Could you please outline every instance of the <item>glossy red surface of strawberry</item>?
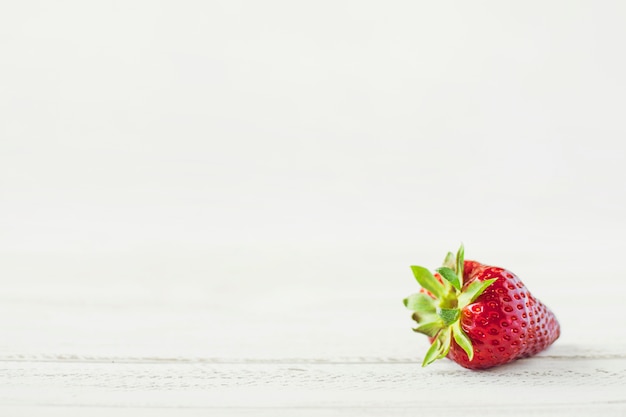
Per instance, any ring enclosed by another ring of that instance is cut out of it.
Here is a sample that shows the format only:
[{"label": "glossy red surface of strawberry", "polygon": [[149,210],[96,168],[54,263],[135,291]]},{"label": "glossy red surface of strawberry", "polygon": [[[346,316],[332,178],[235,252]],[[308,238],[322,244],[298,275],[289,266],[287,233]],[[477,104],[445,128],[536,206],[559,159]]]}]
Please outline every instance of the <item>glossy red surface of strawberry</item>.
[{"label": "glossy red surface of strawberry", "polygon": [[475,369],[482,369],[504,364],[516,359],[535,355],[550,346],[560,335],[560,326],[553,313],[542,303],[534,297],[516,275],[502,268],[483,265],[474,261],[465,261],[464,276],[465,286],[476,280],[482,281],[492,278],[498,278],[475,301],[461,310],[461,326],[474,346],[474,356],[471,362],[463,349],[453,340],[448,357],[466,368]]}]

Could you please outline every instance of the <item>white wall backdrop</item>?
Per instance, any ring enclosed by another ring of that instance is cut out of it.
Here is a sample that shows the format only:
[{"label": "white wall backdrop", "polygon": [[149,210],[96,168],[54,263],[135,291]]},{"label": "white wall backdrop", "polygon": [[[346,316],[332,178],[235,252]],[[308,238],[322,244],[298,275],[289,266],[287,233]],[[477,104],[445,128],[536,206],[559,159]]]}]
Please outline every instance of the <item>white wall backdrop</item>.
[{"label": "white wall backdrop", "polygon": [[[411,262],[434,266],[463,240],[469,257],[511,268],[557,310],[573,312],[589,293],[589,281],[602,285],[611,303],[625,287],[622,278],[626,199],[626,106],[625,3],[620,1],[235,1],[0,1],[0,281],[11,299],[39,293],[43,303],[61,293],[96,304],[105,294],[120,300],[133,294],[165,302],[182,293],[203,303],[244,303],[268,320],[302,307],[323,309],[338,288],[355,290],[351,304],[368,299],[368,294],[388,295],[388,312],[378,329],[404,317],[399,300],[415,288],[408,266]],[[254,298],[264,289],[264,302]]]}]

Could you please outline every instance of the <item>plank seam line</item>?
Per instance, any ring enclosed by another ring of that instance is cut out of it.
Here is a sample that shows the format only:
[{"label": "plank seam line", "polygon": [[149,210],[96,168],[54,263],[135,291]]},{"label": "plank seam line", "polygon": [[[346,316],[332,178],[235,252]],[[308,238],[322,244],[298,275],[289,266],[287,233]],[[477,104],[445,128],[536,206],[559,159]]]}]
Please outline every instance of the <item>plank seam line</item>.
[{"label": "plank seam line", "polygon": [[[374,404],[360,405],[331,404],[325,405],[286,405],[282,406],[272,405],[229,406],[217,405],[198,406],[134,405],[96,404],[68,404],[41,403],[37,404],[4,404],[4,406],[21,407],[86,408],[131,409],[182,409],[235,410],[317,410],[340,409],[346,410],[377,409],[397,409],[450,410],[479,410],[484,406],[460,405],[445,404],[440,406],[423,404],[391,405],[378,405]],[[626,406],[626,399],[617,399],[615,400],[559,403],[531,404],[522,403],[502,405],[491,405],[492,409],[505,410],[511,409],[520,410],[532,410],[548,408],[594,407],[599,405],[612,406]]]},{"label": "plank seam line", "polygon": [[[178,358],[156,357],[90,356],[60,355],[56,356],[22,355],[11,355],[7,356],[0,356],[0,362],[47,362],[70,363],[115,363],[138,364],[203,364],[226,365],[249,364],[292,364],[329,365],[333,364],[350,365],[367,365],[382,364],[386,365],[401,364],[416,364],[422,362],[420,357],[410,358],[350,357],[332,359],[312,358],[287,358],[273,359],[251,358]],[[626,360],[626,354],[591,354],[589,355],[542,355],[533,357],[532,360]],[[528,360],[528,358],[520,360]]]}]

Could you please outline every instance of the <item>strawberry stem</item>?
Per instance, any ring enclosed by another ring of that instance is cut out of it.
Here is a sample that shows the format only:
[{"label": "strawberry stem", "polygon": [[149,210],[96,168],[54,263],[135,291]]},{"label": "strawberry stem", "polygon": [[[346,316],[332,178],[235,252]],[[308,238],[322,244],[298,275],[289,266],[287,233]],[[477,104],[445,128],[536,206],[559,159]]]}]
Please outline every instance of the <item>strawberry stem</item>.
[{"label": "strawberry stem", "polygon": [[439,316],[447,326],[449,326],[454,323],[458,321],[460,314],[460,310],[455,308],[456,309],[450,309],[438,308],[437,312]]}]

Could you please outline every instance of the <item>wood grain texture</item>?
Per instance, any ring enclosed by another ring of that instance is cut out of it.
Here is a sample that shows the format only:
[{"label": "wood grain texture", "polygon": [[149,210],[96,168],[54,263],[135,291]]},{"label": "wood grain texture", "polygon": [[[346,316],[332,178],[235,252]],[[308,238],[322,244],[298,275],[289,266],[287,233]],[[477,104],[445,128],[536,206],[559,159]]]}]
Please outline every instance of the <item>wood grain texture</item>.
[{"label": "wood grain texture", "polygon": [[[165,358],[7,358],[2,358],[0,364],[0,409],[12,414],[45,412],[77,414],[83,412],[125,411],[129,414],[158,415],[165,410],[175,410],[182,415],[197,415],[204,410],[226,415],[287,415],[294,412],[303,415],[406,415],[419,411],[438,416],[463,409],[464,415],[497,415],[505,411],[513,415],[524,410],[534,415],[581,415],[600,411],[605,415],[623,415],[626,411],[626,355],[590,355],[585,357],[566,352],[561,355],[544,355],[491,370],[478,372],[468,371],[446,361],[424,369],[411,358],[359,358],[264,360],[242,359],[237,361],[214,358],[179,359]],[[449,389],[455,393],[453,399],[443,400]]]}]

